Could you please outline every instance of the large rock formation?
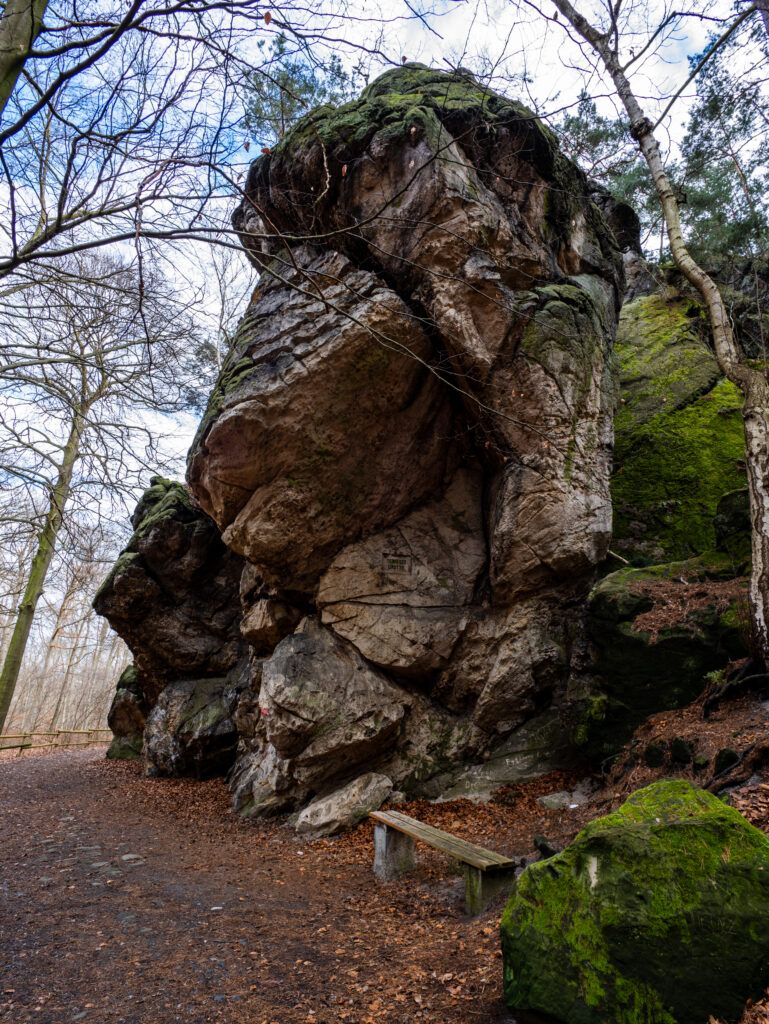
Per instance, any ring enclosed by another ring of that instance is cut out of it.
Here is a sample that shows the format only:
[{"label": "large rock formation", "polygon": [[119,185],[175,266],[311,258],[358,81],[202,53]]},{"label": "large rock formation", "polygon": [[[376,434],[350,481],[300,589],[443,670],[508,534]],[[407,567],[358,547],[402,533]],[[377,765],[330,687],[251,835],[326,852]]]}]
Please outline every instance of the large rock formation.
[{"label": "large rock formation", "polygon": [[[469,76],[408,65],[383,75],[352,104],[312,112],[252,166],[234,223],[262,278],[222,369],[188,458],[188,484],[198,509],[190,513],[210,531],[209,583],[173,600],[177,612],[205,599],[220,616],[198,615],[205,665],[176,663],[154,633],[128,625],[130,596],[165,583],[135,537],[98,603],[135,651],[138,669],[170,681],[223,674],[213,663],[238,661],[237,619],[253,654],[249,681],[231,714],[241,742],[233,779],[236,807],[253,814],[297,808],[375,769],[399,788],[423,789],[431,778],[450,786],[465,764],[516,747],[515,731],[545,715],[551,752],[569,732],[567,693],[585,664],[584,602],[593,569],[605,557],[611,530],[609,490],[614,392],[610,355],[621,291],[622,254],[581,173],[559,153],[556,140],[528,109],[485,90]],[[185,761],[157,754],[160,769]]]},{"label": "large rock formation", "polygon": [[701,1024],[712,1019],[737,1021],[747,998],[760,995],[769,980],[769,838],[720,800],[682,780],[657,783],[633,794],[619,810],[591,822],[562,853],[528,867],[520,877],[501,921],[506,1001],[512,1010],[534,1010],[561,1024],[641,1024]]}]

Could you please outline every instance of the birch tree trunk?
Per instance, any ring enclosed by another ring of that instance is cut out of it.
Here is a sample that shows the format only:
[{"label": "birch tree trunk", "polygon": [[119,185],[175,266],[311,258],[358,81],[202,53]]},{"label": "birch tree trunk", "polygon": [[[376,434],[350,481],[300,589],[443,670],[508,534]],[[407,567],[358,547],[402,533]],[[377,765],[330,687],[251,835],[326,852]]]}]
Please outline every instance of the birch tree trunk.
[{"label": "birch tree trunk", "polygon": [[39,599],[42,594],[47,574],[55,551],[57,539],[63,522],[63,512],[70,494],[73,471],[79,454],[80,442],[85,424],[86,409],[77,409],[74,414],[69,436],[64,447],[56,481],[52,489],[48,511],[38,538],[37,549],[32,560],[30,571],[0,673],[0,734],[3,729],[19,675]]},{"label": "birch tree trunk", "polygon": [[612,46],[612,32],[601,33],[582,16],[568,0],[553,0],[556,7],[582,38],[596,51],[610,76],[629,118],[631,135],[636,140],[649,168],[658,196],[667,228],[671,253],[677,266],[700,295],[708,311],[715,354],[721,372],[740,389],[744,397],[743,411],[752,533],[752,568],[750,595],[753,635],[757,653],[769,665],[769,500],[769,385],[765,369],[751,367],[743,361],[720,290],[714,281],[696,262],[687,249],[682,232],[678,200],[666,173],[652,123],[644,114],[618,58],[617,45]]}]

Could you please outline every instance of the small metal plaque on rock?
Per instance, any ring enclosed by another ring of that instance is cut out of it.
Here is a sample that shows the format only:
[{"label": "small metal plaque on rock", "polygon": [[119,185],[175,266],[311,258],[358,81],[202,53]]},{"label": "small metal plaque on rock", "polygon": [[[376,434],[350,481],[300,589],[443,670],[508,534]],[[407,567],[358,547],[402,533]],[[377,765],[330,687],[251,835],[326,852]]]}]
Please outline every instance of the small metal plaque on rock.
[{"label": "small metal plaque on rock", "polygon": [[383,566],[386,571],[392,573],[401,573],[410,574],[412,571],[412,557],[407,555],[391,554],[384,553],[383,558]]}]

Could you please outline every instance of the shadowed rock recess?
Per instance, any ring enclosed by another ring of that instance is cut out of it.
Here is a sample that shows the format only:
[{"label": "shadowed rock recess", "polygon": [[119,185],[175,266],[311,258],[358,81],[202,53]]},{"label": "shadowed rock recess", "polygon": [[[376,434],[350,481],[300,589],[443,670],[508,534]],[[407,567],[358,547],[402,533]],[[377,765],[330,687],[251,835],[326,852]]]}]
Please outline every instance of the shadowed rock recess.
[{"label": "shadowed rock recess", "polygon": [[[174,517],[150,528],[137,511],[135,536],[100,593],[96,605],[133,648],[139,673],[148,675],[145,755],[161,771],[201,770],[229,759],[235,806],[244,813],[295,811],[373,771],[406,792],[480,791],[567,757],[587,660],[582,614],[594,567],[605,558],[612,526],[609,491],[614,397],[611,352],[622,288],[622,255],[579,170],[563,157],[552,134],[523,106],[484,90],[472,77],[407,65],[382,75],[353,103],[308,114],[273,150],[253,163],[233,224],[262,275],[188,454],[188,498],[179,487],[178,515],[194,517],[183,528],[209,537],[210,557],[190,574],[190,555],[176,538]],[[220,677],[219,712],[238,737],[198,709],[180,706]],[[216,640],[221,657],[195,653]],[[184,693],[159,694],[161,678]],[[189,718],[197,742],[189,763]],[[172,637],[162,624],[172,619],[181,625]],[[241,644],[230,635],[235,619],[241,624]],[[159,603],[136,597],[145,585]]]}]

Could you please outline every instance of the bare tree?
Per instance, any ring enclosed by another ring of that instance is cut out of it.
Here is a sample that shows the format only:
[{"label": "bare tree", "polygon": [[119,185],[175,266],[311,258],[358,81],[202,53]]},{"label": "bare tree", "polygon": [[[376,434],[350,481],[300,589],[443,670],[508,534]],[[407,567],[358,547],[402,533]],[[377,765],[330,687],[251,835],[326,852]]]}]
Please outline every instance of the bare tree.
[{"label": "bare tree", "polygon": [[0,17],[0,115],[2,113],[23,69],[25,63],[41,31],[48,0],[8,0]]},{"label": "bare tree", "polygon": [[80,254],[48,281],[15,294],[13,304],[0,307],[0,334],[5,340],[5,362],[0,368],[0,469],[35,513],[33,521],[34,551],[0,672],[0,730],[5,720],[24,656],[37,607],[69,510],[103,516],[118,494],[135,491],[140,474],[163,463],[155,442],[156,431],[142,422],[142,414],[172,413],[184,406],[188,398],[188,350],[196,331],[187,309],[179,305],[171,289],[146,267],[142,269],[95,254]]},{"label": "bare tree", "polygon": [[[40,731],[105,728],[107,710],[114,688],[114,681],[130,657],[126,647],[94,613],[91,604],[94,592],[114,558],[115,549],[125,540],[126,529],[116,531],[100,521],[68,516],[65,523],[66,536],[60,539],[46,582],[46,588],[38,607],[13,700],[6,721],[6,729],[13,733],[30,733]],[[4,549],[0,549],[0,567],[6,560]]]},{"label": "bare tree", "polygon": [[[353,14],[342,0],[326,4],[289,2],[272,12],[256,0],[178,0],[170,5],[152,0],[130,0],[127,5],[98,0],[85,13],[67,5],[46,7],[44,0],[11,0],[0,21],[0,277],[43,259],[113,242],[189,238],[225,242],[231,207],[250,145],[244,102],[259,79],[279,94],[284,87],[273,48],[259,48],[260,40],[289,39],[292,53],[304,53],[308,67],[331,60],[335,50],[380,55],[379,34],[386,22],[415,18],[407,2],[387,19]],[[358,41],[349,43],[349,25],[356,25]],[[307,99],[293,97],[300,108]]]}]

